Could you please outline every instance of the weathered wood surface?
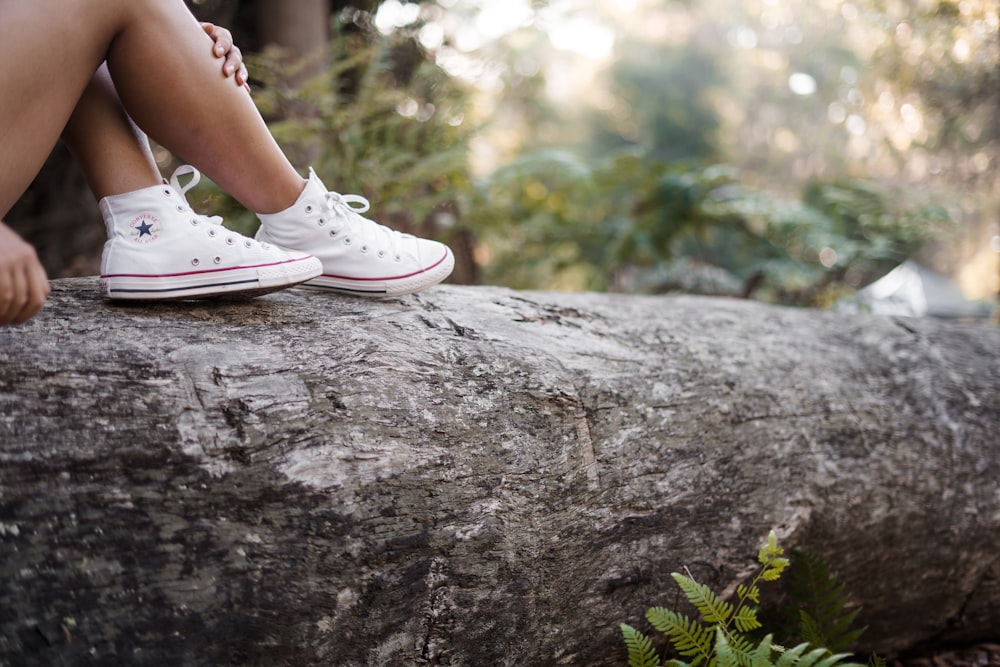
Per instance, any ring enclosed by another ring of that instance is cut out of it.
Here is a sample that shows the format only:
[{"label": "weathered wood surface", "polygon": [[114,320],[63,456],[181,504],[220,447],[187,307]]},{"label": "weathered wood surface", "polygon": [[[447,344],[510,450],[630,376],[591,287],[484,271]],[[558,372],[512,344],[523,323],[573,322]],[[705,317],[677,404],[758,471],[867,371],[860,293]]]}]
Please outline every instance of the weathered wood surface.
[{"label": "weathered wood surface", "polygon": [[756,548],[772,526],[791,544],[814,545],[832,563],[864,609],[868,645],[888,653],[931,640],[995,639],[1000,622],[1000,332],[996,328],[791,310],[731,300],[517,292],[496,288],[440,287],[418,296],[378,303],[292,290],[248,302],[121,306],[102,304],[94,280],[56,281],[51,301],[35,321],[0,331],[0,664],[274,665],[622,665],[617,622],[640,624],[646,607],[675,601],[671,572],[685,567],[712,587],[727,587],[753,567]]}]

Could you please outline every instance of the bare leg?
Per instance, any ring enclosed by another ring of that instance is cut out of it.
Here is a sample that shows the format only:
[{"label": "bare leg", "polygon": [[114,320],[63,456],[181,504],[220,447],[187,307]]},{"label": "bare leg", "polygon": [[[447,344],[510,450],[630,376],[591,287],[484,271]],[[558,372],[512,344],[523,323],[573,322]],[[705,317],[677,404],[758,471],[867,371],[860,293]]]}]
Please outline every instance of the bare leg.
[{"label": "bare leg", "polygon": [[[213,43],[180,0],[147,2],[144,9],[113,42],[108,53],[108,66],[119,94],[132,119],[156,141],[195,166],[252,211],[259,213],[277,212],[293,204],[305,185],[275,142],[248,93],[225,79],[212,55]],[[143,52],[149,53],[149,57],[136,56]],[[148,65],[156,62],[153,72]]]},{"label": "bare leg", "polygon": [[180,0],[87,0],[76,2],[60,0],[0,0],[0,80],[0,194],[0,216],[7,212],[38,171],[101,63],[106,59],[117,89],[133,120],[161,144],[193,164],[253,211],[264,213],[282,210],[294,202],[305,184],[273,140],[248,94],[225,80],[212,55],[212,42]]},{"label": "bare leg", "polygon": [[112,83],[106,66],[102,65],[85,90],[67,124],[62,137],[81,167],[92,191],[97,198],[130,192],[159,184],[162,180],[145,135],[130,119],[123,108]]}]

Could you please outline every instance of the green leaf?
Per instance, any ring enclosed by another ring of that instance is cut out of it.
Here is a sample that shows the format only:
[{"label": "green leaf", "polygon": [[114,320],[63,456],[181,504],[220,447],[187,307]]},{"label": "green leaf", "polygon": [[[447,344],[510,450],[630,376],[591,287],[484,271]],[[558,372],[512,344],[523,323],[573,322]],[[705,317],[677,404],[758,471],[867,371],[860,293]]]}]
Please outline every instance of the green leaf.
[{"label": "green leaf", "polygon": [[758,559],[761,564],[768,565],[773,559],[783,555],[784,551],[777,543],[777,537],[775,532],[772,528],[768,535],[767,542],[760,548],[758,555]]},{"label": "green leaf", "polygon": [[716,667],[739,667],[739,661],[735,652],[730,645],[722,628],[716,628],[716,641],[715,645]]},{"label": "green leaf", "polygon": [[816,648],[803,655],[797,663],[797,667],[814,667],[818,661],[828,655],[829,651],[824,648]]},{"label": "green leaf", "polygon": [[646,616],[647,620],[658,630],[666,635],[680,655],[687,657],[700,657],[706,660],[711,659],[713,630],[683,615],[661,607],[648,609]]},{"label": "green leaf", "polygon": [[850,650],[866,629],[853,627],[860,608],[847,610],[850,599],[826,563],[815,553],[806,549],[795,549],[792,553],[793,563],[790,570],[787,587],[790,599],[798,610],[801,638],[817,646],[823,646],[833,652]]},{"label": "green leaf", "polygon": [[756,608],[748,607],[741,607],[733,619],[736,629],[745,633],[760,628],[762,624],[758,621]]},{"label": "green leaf", "polygon": [[628,651],[628,661],[629,667],[660,667],[660,658],[653,648],[651,639],[627,624],[621,624],[620,628]]},{"label": "green leaf", "polygon": [[709,587],[677,573],[673,573],[672,576],[685,594],[687,598],[701,614],[705,623],[725,625],[733,613],[733,606],[729,603],[723,602]]},{"label": "green leaf", "polygon": [[798,664],[800,657],[810,645],[807,643],[802,643],[794,647],[785,651],[778,660],[775,667],[793,667]]},{"label": "green leaf", "polygon": [[759,587],[755,585],[748,587],[742,584],[737,587],[737,593],[740,600],[749,600],[756,604],[760,605],[760,598],[759,600],[760,591]]}]

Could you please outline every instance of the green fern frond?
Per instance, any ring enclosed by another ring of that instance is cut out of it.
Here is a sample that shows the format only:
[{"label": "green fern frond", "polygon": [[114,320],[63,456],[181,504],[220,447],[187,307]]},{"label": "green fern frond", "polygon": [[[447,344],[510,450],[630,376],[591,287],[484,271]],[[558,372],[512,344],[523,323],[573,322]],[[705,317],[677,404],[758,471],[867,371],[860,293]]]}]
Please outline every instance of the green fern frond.
[{"label": "green fern frond", "polygon": [[627,624],[621,624],[620,628],[628,651],[628,661],[629,667],[660,667],[660,658],[653,648],[651,639]]},{"label": "green fern frond", "polygon": [[761,564],[766,565],[774,559],[783,555],[785,550],[777,545],[777,537],[773,528],[769,533],[765,544],[760,549],[758,553],[758,560]]},{"label": "green fern frond", "polygon": [[[816,664],[815,667],[833,667],[837,666],[842,667],[847,667],[848,663],[843,663],[844,659],[850,657],[850,654],[844,653],[832,654],[832,656],[828,650],[823,649],[826,653],[827,657]],[[859,664],[857,667],[861,667]]]},{"label": "green fern frond", "polygon": [[733,613],[733,605],[722,601],[708,586],[700,584],[689,578],[678,573],[673,573],[672,576],[685,594],[687,598],[699,612],[706,623],[723,625],[727,624]]},{"label": "green fern frond", "polygon": [[764,638],[750,654],[750,663],[749,667],[773,667],[774,663],[772,657],[772,635],[768,634]]},{"label": "green fern frond", "polygon": [[735,654],[738,662],[741,667],[752,667],[753,659],[753,653],[756,647],[751,641],[738,632],[732,631],[727,638],[728,643]]},{"label": "green fern frond", "polygon": [[689,619],[684,615],[662,607],[654,607],[647,610],[645,616],[648,621],[653,625],[655,629],[663,633],[669,632],[677,625],[683,623],[687,623]]},{"label": "green fern frond", "polygon": [[757,616],[757,610],[751,607],[741,607],[736,614],[733,619],[734,624],[737,630],[745,633],[760,628],[761,624]]},{"label": "green fern frond", "polygon": [[760,605],[760,598],[759,600],[760,590],[758,586],[754,585],[748,587],[742,584],[737,586],[737,593],[740,600],[749,600],[756,604]]},{"label": "green fern frond", "polygon": [[822,633],[819,628],[817,622],[804,610],[800,609],[799,612],[800,619],[801,637],[804,641],[815,646],[820,646],[825,644]]},{"label": "green fern frond", "polygon": [[805,642],[783,652],[776,663],[776,667],[796,667],[801,656],[810,645]]},{"label": "green fern frond", "polygon": [[814,667],[822,659],[829,655],[829,651],[824,648],[817,648],[811,650],[803,655],[801,657],[796,663],[796,667]]},{"label": "green fern frond", "polygon": [[793,563],[787,583],[789,596],[799,610],[800,623],[802,638],[816,646],[825,646],[832,652],[849,650],[865,631],[865,627],[853,628],[859,609],[845,610],[851,599],[844,591],[844,586],[838,583],[836,577],[822,558],[810,550],[800,548],[792,551]]},{"label": "green fern frond", "polygon": [[875,653],[872,653],[869,658],[866,667],[887,667],[886,660],[880,656]]},{"label": "green fern frond", "polygon": [[722,628],[716,628],[715,657],[715,667],[741,667],[736,653],[730,645]]},{"label": "green fern frond", "polygon": [[[711,627],[704,626],[686,616],[658,606],[647,611],[646,617],[653,626],[668,637],[679,654],[685,657],[700,657],[705,660],[711,659],[713,631]],[[696,664],[693,660],[692,667]]]}]

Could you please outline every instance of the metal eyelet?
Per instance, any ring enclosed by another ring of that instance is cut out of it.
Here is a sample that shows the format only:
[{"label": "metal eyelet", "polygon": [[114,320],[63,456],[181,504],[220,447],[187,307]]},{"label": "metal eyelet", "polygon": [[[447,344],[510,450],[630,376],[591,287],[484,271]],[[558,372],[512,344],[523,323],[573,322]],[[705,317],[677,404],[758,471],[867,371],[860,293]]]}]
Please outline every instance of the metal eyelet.
[{"label": "metal eyelet", "polygon": [[200,260],[198,258],[194,258],[190,261],[193,266],[197,266],[200,264]]},{"label": "metal eyelet", "polygon": [[360,251],[363,253],[367,253],[369,249],[367,245],[363,245],[362,247],[361,245]]},{"label": "metal eyelet", "polygon": [[397,254],[393,258],[395,262],[400,262],[401,260],[401,256]]},{"label": "metal eyelet", "polygon": [[330,230],[329,235],[331,237],[336,237],[337,233],[337,230]]},{"label": "metal eyelet", "polygon": [[167,196],[169,197],[172,196],[172,193],[170,189],[168,188],[164,188],[163,193]]},{"label": "metal eyelet", "polygon": [[208,235],[213,238],[217,236],[217,232],[215,229],[211,229],[208,231]]},{"label": "metal eyelet", "polygon": [[197,226],[201,223],[198,220],[193,218],[193,219],[190,220],[190,224],[193,226]]},{"label": "metal eyelet", "polygon": [[325,224],[325,220],[322,218],[321,217],[318,221],[318,225],[320,226],[324,226]]},{"label": "metal eyelet", "polygon": [[233,238],[234,237],[227,237],[226,240],[226,244],[230,246],[234,245],[235,241]]},{"label": "metal eyelet", "polygon": [[383,258],[385,255],[385,254],[384,250],[379,250],[378,252],[377,250],[377,255],[379,258]]},{"label": "metal eyelet", "polygon": [[306,205],[305,210],[306,213],[311,213],[313,209],[314,208],[310,205]]},{"label": "metal eyelet", "polygon": [[253,241],[249,240],[251,239],[246,239],[244,242],[244,246],[249,249],[250,248],[252,247]]},{"label": "metal eyelet", "polygon": [[184,212],[185,208],[181,205],[177,205],[176,210],[179,212]]},{"label": "metal eyelet", "polygon": [[344,244],[349,246],[350,245],[353,243],[349,237],[345,237],[344,240]]},{"label": "metal eyelet", "polygon": [[212,261],[216,264],[220,264],[222,260],[223,259],[219,256],[215,256]]}]

